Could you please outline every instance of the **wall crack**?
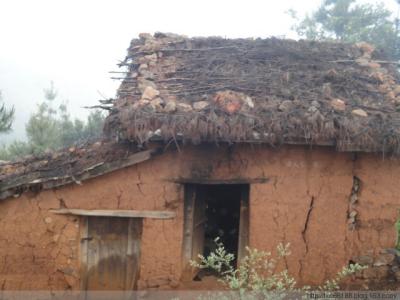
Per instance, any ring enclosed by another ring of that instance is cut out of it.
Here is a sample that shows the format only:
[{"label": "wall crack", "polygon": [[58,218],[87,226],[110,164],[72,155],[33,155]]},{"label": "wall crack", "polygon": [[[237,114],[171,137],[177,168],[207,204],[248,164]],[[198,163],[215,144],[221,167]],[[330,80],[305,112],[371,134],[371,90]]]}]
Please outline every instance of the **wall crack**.
[{"label": "wall crack", "polygon": [[354,176],[353,177],[353,183],[351,193],[349,197],[349,204],[348,208],[347,215],[348,226],[349,230],[353,230],[357,229],[358,221],[358,212],[356,209],[356,207],[358,203],[361,186],[361,181],[358,177]]},{"label": "wall crack", "polygon": [[306,252],[307,255],[308,251],[307,234],[307,230],[308,228],[311,215],[314,205],[314,196],[312,196],[310,201],[309,206],[307,213],[306,218],[302,232],[301,232],[304,244],[305,244]]},{"label": "wall crack", "polygon": [[299,277],[302,278],[303,266],[303,261],[307,255],[309,250],[308,246],[307,235],[307,231],[309,228],[309,224],[311,216],[312,211],[314,207],[314,203],[315,197],[313,196],[312,195],[310,201],[309,206],[307,212],[306,217],[303,228],[301,232],[303,242],[305,246],[305,253],[302,260],[301,258],[299,261]]}]

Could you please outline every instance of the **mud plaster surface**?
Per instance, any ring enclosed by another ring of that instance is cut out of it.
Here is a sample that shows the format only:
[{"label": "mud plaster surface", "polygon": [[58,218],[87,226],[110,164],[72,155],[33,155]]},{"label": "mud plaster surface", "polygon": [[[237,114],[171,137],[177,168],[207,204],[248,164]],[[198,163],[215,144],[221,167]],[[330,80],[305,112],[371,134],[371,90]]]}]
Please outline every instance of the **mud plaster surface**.
[{"label": "mud plaster surface", "polygon": [[[394,246],[396,236],[394,228],[397,210],[400,206],[398,176],[400,169],[400,161],[362,154],[354,161],[351,155],[322,148],[285,147],[275,151],[263,146],[237,146],[233,148],[206,146],[185,147],[179,152],[170,151],[150,161],[85,182],[81,185],[71,185],[52,191],[45,191],[38,194],[25,194],[17,199],[8,199],[0,203],[0,289],[80,289],[80,227],[79,217],[55,215],[48,210],[62,207],[90,209],[174,210],[178,216],[171,220],[144,220],[142,237],[139,287],[176,287],[179,283],[181,272],[181,255],[183,224],[183,186],[171,180],[182,178],[233,179],[268,178],[268,182],[252,184],[250,190],[250,246],[265,250],[273,250],[279,242],[290,242],[292,254],[285,260],[288,268],[300,283],[317,284],[332,276],[354,256],[377,252],[381,249]],[[358,230],[350,231],[347,225],[347,214],[354,175],[362,181],[357,206]]]}]

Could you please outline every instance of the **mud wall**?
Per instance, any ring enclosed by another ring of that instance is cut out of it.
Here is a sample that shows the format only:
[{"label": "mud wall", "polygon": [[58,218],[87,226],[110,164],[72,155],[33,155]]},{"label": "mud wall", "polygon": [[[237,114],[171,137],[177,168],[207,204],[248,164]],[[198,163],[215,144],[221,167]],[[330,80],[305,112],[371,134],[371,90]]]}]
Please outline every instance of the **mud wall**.
[{"label": "mud wall", "polygon": [[[266,178],[267,182],[250,184],[250,246],[272,251],[279,242],[290,242],[292,253],[286,260],[287,268],[301,283],[316,284],[330,277],[355,257],[368,253],[371,257],[382,249],[394,246],[396,235],[394,227],[400,202],[399,196],[400,188],[395,176],[400,170],[400,162],[374,155],[341,153],[325,148],[286,147],[276,150],[263,146],[249,146],[221,147],[203,145],[196,147],[184,147],[180,152],[169,151],[147,162],[85,182],[81,185],[69,185],[53,191],[44,191],[38,194],[25,194],[17,199],[8,199],[0,203],[0,289],[80,289],[79,257],[80,227],[79,217],[55,215],[48,210],[58,208],[175,210],[177,218],[170,220],[143,220],[139,288],[155,287],[164,288],[177,287],[181,276],[181,255],[183,224],[183,186],[173,180],[194,178],[228,180]],[[357,202],[350,204],[354,186],[354,176],[360,180],[360,188],[357,192]],[[350,211],[356,211],[356,215],[349,221]]]}]

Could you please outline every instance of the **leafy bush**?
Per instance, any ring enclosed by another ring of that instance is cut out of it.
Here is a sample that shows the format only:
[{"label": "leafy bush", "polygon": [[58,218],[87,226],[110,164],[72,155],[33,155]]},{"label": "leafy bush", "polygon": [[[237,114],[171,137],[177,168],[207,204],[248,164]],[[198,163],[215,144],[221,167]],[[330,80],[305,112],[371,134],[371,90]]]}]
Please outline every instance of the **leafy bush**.
[{"label": "leafy bush", "polygon": [[[277,271],[277,267],[280,261],[290,254],[290,244],[284,245],[280,243],[277,247],[277,258],[273,258],[272,253],[246,247],[247,254],[241,261],[237,268],[233,268],[234,255],[227,252],[223,244],[216,237],[215,242],[217,248],[206,257],[202,255],[198,255],[200,261],[191,261],[191,265],[200,269],[210,269],[216,272],[220,277],[219,281],[223,283],[230,290],[239,292],[239,296],[249,292],[255,292],[260,296],[269,294],[270,298],[270,292],[278,292],[281,296],[283,292],[303,292],[312,290],[310,286],[298,287],[296,281],[289,273],[287,269],[281,271]],[[322,285],[315,288],[314,290],[323,291],[333,291],[339,289],[339,283],[348,276],[367,268],[358,264],[352,264],[347,267],[343,267],[336,275],[334,279],[328,280]]]}]

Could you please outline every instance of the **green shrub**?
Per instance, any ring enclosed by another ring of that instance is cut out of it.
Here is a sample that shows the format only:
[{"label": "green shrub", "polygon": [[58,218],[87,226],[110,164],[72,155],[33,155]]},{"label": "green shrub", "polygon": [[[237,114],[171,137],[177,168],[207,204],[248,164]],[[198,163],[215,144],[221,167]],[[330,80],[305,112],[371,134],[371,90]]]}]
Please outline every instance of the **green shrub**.
[{"label": "green shrub", "polygon": [[323,291],[333,291],[339,289],[339,283],[348,276],[367,268],[358,264],[352,264],[341,269],[332,280],[327,280],[324,284],[313,289],[308,286],[298,287],[295,279],[289,273],[287,269],[281,271],[277,271],[277,266],[286,256],[290,255],[290,244],[284,245],[280,243],[277,247],[277,258],[274,258],[270,252],[262,251],[256,249],[246,248],[247,254],[241,261],[237,268],[233,268],[234,255],[227,252],[223,244],[218,239],[215,239],[216,246],[216,250],[212,252],[206,257],[202,255],[198,255],[200,261],[191,261],[191,265],[200,269],[211,269],[217,273],[221,282],[230,290],[239,292],[239,295],[243,295],[248,292],[255,292],[261,295],[265,295],[271,292],[302,292],[314,290]]}]

